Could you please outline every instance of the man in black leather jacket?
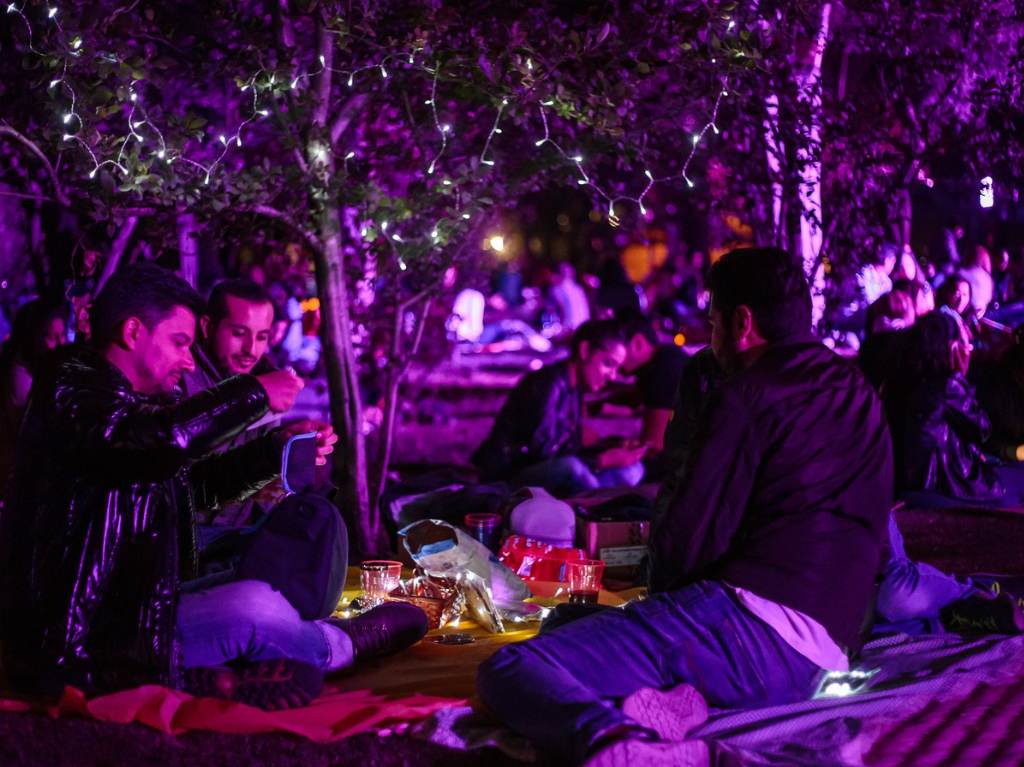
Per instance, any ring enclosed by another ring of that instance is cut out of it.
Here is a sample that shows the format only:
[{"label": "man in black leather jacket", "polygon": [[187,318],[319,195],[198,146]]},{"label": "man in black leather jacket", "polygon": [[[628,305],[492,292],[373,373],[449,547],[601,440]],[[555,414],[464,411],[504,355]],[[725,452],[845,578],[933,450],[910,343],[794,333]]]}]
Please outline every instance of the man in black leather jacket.
[{"label": "man in black leather jacket", "polygon": [[582,429],[583,395],[603,390],[626,358],[626,350],[617,322],[605,320],[585,322],[573,335],[571,358],[525,375],[512,391],[496,419],[488,436],[471,457],[483,481],[510,480],[523,486],[540,486],[558,495],[569,495],[593,488],[637,484],[643,477],[643,447],[620,444],[584,447]]},{"label": "man in black leather jacket", "polygon": [[[290,406],[302,382],[289,372],[235,376],[202,393],[174,404],[167,401],[183,372],[190,370],[199,299],[186,283],[157,266],[146,264],[127,268],[112,278],[93,304],[91,346],[74,349],[50,374],[37,380],[18,447],[12,503],[0,529],[0,548],[5,566],[0,592],[5,668],[18,686],[56,692],[66,683],[94,692],[146,683],[185,687],[185,669],[219,668],[231,662],[300,662],[280,671],[310,670],[294,680],[301,689],[282,689],[285,699],[261,699],[258,677],[192,674],[193,688],[273,707],[303,702],[317,692],[324,672],[343,667],[366,651],[366,643],[335,621],[303,621],[285,598],[260,581],[247,581],[183,596],[179,585],[196,574],[195,507],[211,508],[256,491],[280,472],[282,433],[270,434],[223,454],[210,453],[270,410],[281,412]],[[319,446],[321,460],[331,451],[335,436],[324,433]],[[404,639],[420,627],[396,626],[392,620],[387,628]]]}]

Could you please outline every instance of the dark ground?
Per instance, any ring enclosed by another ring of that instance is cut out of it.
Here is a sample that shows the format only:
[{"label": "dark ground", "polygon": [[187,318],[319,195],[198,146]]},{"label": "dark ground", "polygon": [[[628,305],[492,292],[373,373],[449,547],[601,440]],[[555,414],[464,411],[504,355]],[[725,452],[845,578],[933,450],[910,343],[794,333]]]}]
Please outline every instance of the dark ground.
[{"label": "dark ground", "polygon": [[72,718],[52,719],[46,715],[0,714],[0,764],[4,767],[148,767],[152,766],[195,767],[331,767],[357,764],[361,767],[500,767],[518,764],[493,749],[469,753],[447,749],[431,743],[400,736],[382,738],[370,733],[362,734],[331,744],[320,744],[288,735],[241,736],[197,732],[174,737],[160,733],[140,725],[119,725]]}]

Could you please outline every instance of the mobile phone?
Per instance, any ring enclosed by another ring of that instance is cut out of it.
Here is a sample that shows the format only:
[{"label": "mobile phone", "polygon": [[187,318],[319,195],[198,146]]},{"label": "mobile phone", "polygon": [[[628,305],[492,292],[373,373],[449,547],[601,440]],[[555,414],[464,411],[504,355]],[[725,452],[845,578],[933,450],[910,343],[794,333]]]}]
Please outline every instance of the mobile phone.
[{"label": "mobile phone", "polygon": [[296,435],[290,438],[285,445],[282,457],[282,483],[286,492],[291,493],[304,492],[314,488],[316,480],[317,432],[309,432]]}]

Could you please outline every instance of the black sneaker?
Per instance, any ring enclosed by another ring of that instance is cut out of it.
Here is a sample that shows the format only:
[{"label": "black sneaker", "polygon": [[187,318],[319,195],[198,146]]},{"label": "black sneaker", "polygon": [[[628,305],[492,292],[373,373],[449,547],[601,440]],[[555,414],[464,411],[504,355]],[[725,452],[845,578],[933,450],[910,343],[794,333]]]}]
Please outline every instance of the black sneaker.
[{"label": "black sneaker", "polygon": [[962,634],[1018,634],[1024,632],[1024,614],[1014,598],[1009,594],[1004,592],[996,596],[978,594],[952,603],[941,610],[940,614],[943,625],[949,631]]},{"label": "black sneaker", "polygon": [[267,710],[277,710],[301,707],[312,701],[322,690],[324,678],[320,669],[302,662],[286,659],[250,662],[236,667],[200,667],[185,669],[185,691],[195,696],[219,698],[233,700]]},{"label": "black sneaker", "polygon": [[428,627],[427,616],[419,607],[403,602],[387,602],[354,618],[346,620],[331,618],[328,621],[346,632],[352,640],[355,661],[366,660],[394,654],[416,643],[426,634]]}]

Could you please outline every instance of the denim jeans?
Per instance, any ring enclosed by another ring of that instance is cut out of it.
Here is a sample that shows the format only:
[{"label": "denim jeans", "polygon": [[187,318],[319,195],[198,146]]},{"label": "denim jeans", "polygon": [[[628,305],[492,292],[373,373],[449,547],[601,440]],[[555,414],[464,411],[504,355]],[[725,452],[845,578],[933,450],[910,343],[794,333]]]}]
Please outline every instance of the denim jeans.
[{"label": "denim jeans", "polygon": [[892,553],[876,598],[876,610],[879,616],[892,623],[915,620],[938,619],[941,608],[980,591],[969,578],[961,580],[940,571],[928,564],[910,560],[907,556],[902,535],[898,528],[894,512],[890,512],[889,523],[889,536]]},{"label": "denim jeans", "polygon": [[535,464],[524,469],[516,476],[515,481],[521,485],[542,487],[557,496],[573,495],[586,490],[623,486],[631,487],[637,485],[643,479],[644,467],[641,462],[622,468],[594,471],[579,457],[572,455],[565,455]]},{"label": "denim jeans", "polygon": [[783,704],[810,698],[823,671],[791,647],[771,627],[745,610],[728,587],[716,581],[703,581],[673,592],[659,594],[621,609],[610,609],[560,626],[527,641],[502,648],[480,667],[477,680],[480,697],[506,724],[530,738],[535,744],[567,761],[580,762],[607,730],[624,725],[641,726],[621,712],[620,700],[642,687],[667,688],[686,682],[700,691],[711,707],[740,708]]},{"label": "denim jeans", "polygon": [[220,666],[233,661],[249,662],[280,659],[291,659],[306,663],[325,671],[335,671],[353,664],[353,648],[348,635],[338,627],[321,620],[304,621],[284,596],[262,581],[242,580],[182,594],[177,613],[177,638],[183,650],[183,664],[186,668]]}]

